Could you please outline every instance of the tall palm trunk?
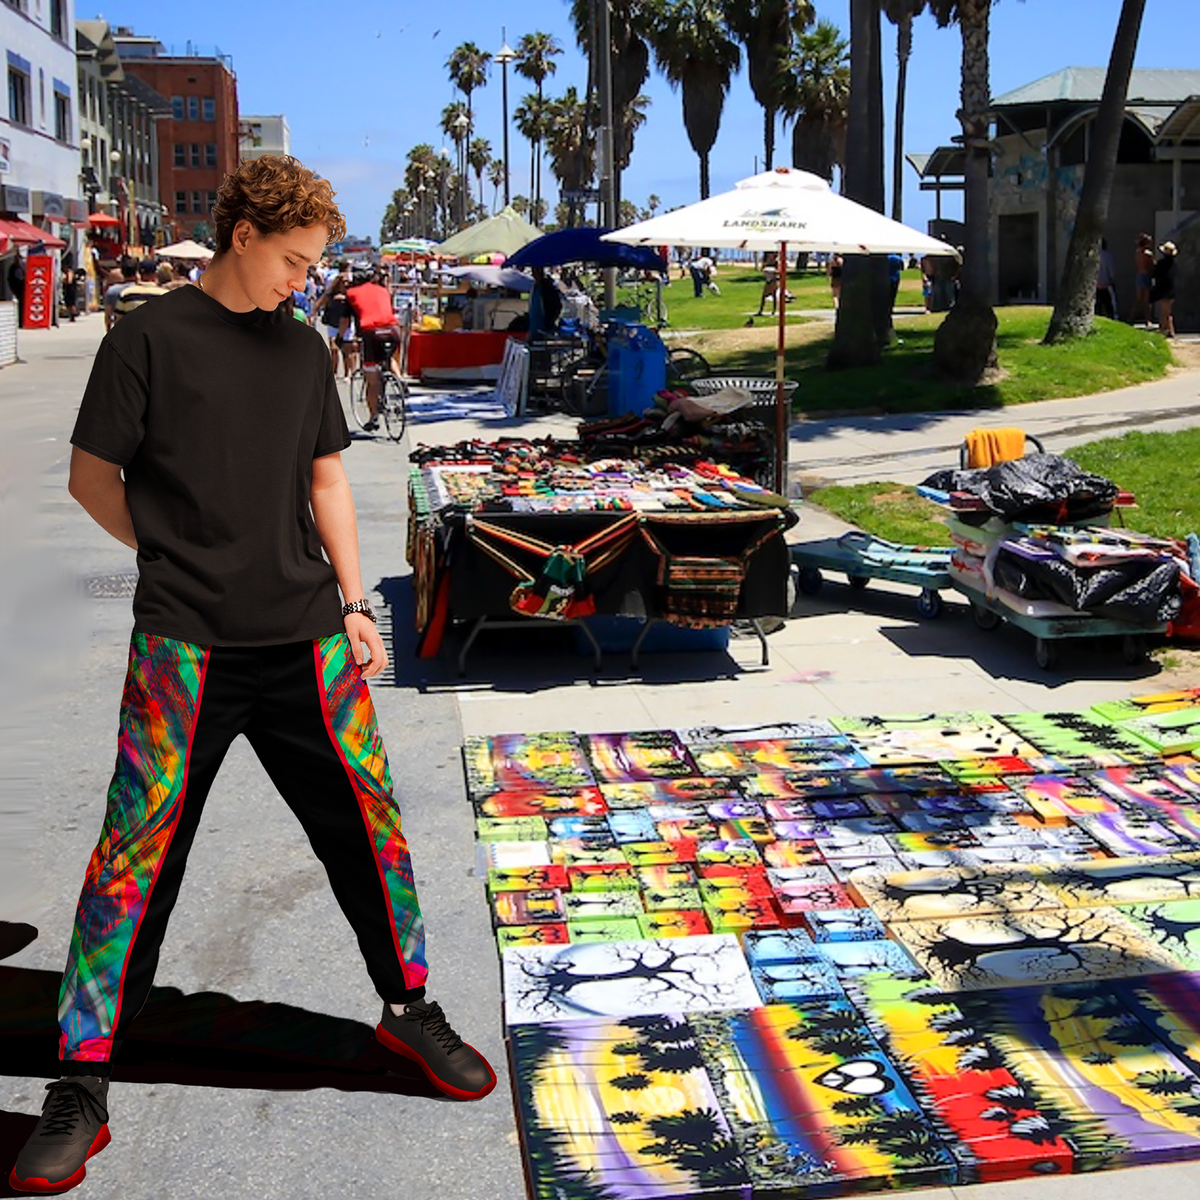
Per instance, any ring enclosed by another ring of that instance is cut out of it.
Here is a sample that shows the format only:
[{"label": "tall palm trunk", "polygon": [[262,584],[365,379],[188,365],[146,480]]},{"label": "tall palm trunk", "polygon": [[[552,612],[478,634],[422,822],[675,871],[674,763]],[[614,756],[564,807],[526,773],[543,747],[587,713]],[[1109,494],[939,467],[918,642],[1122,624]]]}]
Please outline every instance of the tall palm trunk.
[{"label": "tall palm trunk", "polygon": [[776,110],[774,106],[764,105],[764,171],[772,171],[775,143]]},{"label": "tall palm trunk", "polygon": [[897,75],[894,126],[892,218],[897,221],[903,221],[902,214],[904,123],[908,63],[911,55],[913,18],[911,12],[904,12],[897,27]]},{"label": "tall palm trunk", "polygon": [[991,302],[993,289],[990,258],[989,187],[989,24],[991,0],[958,0],[957,13],[962,42],[961,121],[965,154],[964,217],[965,233],[959,297],[935,335],[934,362],[943,374],[959,382],[976,383],[988,369],[996,366],[995,336],[997,324]]},{"label": "tall palm trunk", "polygon": [[1123,0],[1099,109],[1089,139],[1089,153],[1075,222],[1068,247],[1061,286],[1044,341],[1049,344],[1086,335],[1092,331],[1101,238],[1107,221],[1129,81],[1146,0]]},{"label": "tall palm trunk", "polygon": [[[880,0],[850,0],[851,45],[847,148],[844,172],[844,192],[849,198],[881,211],[883,205],[881,62],[879,50],[880,28]],[[879,361],[881,348],[876,312],[880,263],[869,256],[849,255],[845,260],[833,342],[826,360],[827,369],[836,369],[872,365]]]}]

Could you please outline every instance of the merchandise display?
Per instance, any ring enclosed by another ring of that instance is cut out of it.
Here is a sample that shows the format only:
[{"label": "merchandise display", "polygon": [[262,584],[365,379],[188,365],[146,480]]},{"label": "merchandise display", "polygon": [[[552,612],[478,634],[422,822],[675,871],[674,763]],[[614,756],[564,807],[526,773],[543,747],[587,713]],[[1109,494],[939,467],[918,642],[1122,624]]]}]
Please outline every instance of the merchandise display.
[{"label": "merchandise display", "polygon": [[789,503],[727,467],[704,459],[685,463],[661,456],[652,461],[591,457],[584,442],[512,439],[416,449],[409,479],[410,517],[408,548],[417,599],[415,617],[422,655],[435,654],[448,622],[497,620],[519,616],[566,621],[597,615],[627,615],[698,629],[722,628],[735,619],[787,615],[788,557],[782,533],[798,520]]},{"label": "merchandise display", "polygon": [[587,1181],[589,1196],[812,1195],[999,1180],[1200,1157],[1200,761],[1160,738],[1200,722],[1200,688],[1060,714],[936,713],[757,726],[579,735],[567,732],[468,738],[464,752],[500,957],[513,1084],[532,1197],[552,1200],[570,1180]]}]

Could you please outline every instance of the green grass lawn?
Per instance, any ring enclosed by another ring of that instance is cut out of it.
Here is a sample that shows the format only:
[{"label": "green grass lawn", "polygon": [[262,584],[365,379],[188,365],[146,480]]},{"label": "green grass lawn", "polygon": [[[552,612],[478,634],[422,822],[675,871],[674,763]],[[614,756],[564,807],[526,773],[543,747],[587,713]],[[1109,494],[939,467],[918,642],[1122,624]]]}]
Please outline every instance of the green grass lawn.
[{"label": "green grass lawn", "polygon": [[[722,294],[707,293],[695,299],[690,278],[680,280],[672,268],[672,280],[663,295],[667,307],[668,328],[673,331],[736,329],[745,326],[749,316],[757,311],[763,287],[763,274],[741,263],[718,268],[715,280]],[[828,279],[825,274],[812,271],[800,277],[789,274],[788,289],[795,299],[788,303],[788,324],[800,324],[805,319],[792,314],[804,309],[833,309],[833,303]],[[903,272],[897,305],[923,307],[919,270]],[[756,326],[774,327],[775,322],[768,304],[766,317],[755,319]]]},{"label": "green grass lawn", "polygon": [[[1090,443],[1068,451],[1067,455],[1085,469],[1105,477],[1136,495],[1138,507],[1124,512],[1126,526],[1154,536],[1182,538],[1191,532],[1200,532],[1200,478],[1190,464],[1200,461],[1200,428],[1173,433],[1131,433]],[[874,535],[905,544],[950,545],[950,540],[942,519],[946,510],[918,495],[913,487],[889,482],[875,482],[851,486],[834,486],[816,490],[805,499]]]},{"label": "green grass lawn", "polygon": [[[1041,345],[1051,309],[1025,306],[997,308],[999,379],[974,387],[948,384],[933,377],[932,354],[935,331],[943,316],[935,313],[897,320],[900,343],[886,350],[878,366],[833,372],[823,369],[833,330],[811,326],[791,333],[786,354],[786,376],[801,383],[794,402],[797,412],[868,410],[887,412],[932,411],[963,407],[992,408],[1116,389],[1162,377],[1172,362],[1169,345],[1159,334],[1098,318],[1092,337],[1055,346]],[[692,339],[718,373],[757,375],[774,374],[774,337],[765,336],[723,346],[717,339]]]}]

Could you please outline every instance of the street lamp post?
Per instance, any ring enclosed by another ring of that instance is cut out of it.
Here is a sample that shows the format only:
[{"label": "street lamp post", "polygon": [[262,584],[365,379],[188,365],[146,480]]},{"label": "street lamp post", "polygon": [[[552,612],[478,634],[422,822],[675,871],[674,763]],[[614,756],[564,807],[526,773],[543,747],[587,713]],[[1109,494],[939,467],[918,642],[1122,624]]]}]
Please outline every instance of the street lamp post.
[{"label": "street lamp post", "polygon": [[442,163],[440,171],[440,189],[443,226],[441,240],[445,240],[449,235],[448,227],[450,219],[448,210],[447,193],[449,166],[449,152],[444,143],[439,152]]},{"label": "street lamp post", "polygon": [[504,201],[506,208],[510,203],[509,150],[509,127],[507,78],[508,64],[516,58],[516,53],[507,45],[506,32],[502,26],[502,48],[494,55],[494,60],[502,65],[502,99],[503,133],[502,137],[504,176]]},{"label": "street lamp post", "polygon": [[128,253],[128,231],[126,206],[121,197],[123,180],[119,173],[122,156],[120,151],[114,148],[110,152],[109,156],[110,166],[110,175],[109,180],[110,194],[114,189],[117,193],[117,200],[114,202],[118,210],[117,215],[120,221],[122,253]]},{"label": "street lamp post", "polygon": [[458,206],[459,214],[458,218],[460,225],[466,224],[466,189],[465,185],[467,168],[467,148],[471,124],[470,118],[464,113],[460,112],[453,123],[457,132],[456,139],[458,153],[459,171]]}]

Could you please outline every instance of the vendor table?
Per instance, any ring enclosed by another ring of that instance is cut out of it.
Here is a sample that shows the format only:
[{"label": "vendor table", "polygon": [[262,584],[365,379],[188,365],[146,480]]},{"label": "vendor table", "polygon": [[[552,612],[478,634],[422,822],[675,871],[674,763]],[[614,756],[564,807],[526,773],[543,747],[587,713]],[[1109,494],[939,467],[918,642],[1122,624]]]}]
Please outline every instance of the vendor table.
[{"label": "vendor table", "polygon": [[482,628],[498,622],[563,626],[563,621],[546,622],[513,611],[514,591],[523,580],[536,580],[547,568],[548,552],[579,550],[586,558],[586,612],[669,620],[682,625],[726,625],[732,620],[787,615],[787,588],[790,560],[783,533],[797,519],[790,509],[748,507],[704,512],[655,511],[473,512],[456,505],[434,512],[422,487],[420,470],[410,476],[411,513],[410,550],[423,654],[437,652],[429,632],[451,622],[472,623],[465,651]]},{"label": "vendor table", "polygon": [[409,342],[407,363],[408,375],[425,379],[494,380],[498,378],[506,343],[510,337],[525,337],[505,331],[479,331],[431,332],[413,331]]}]

